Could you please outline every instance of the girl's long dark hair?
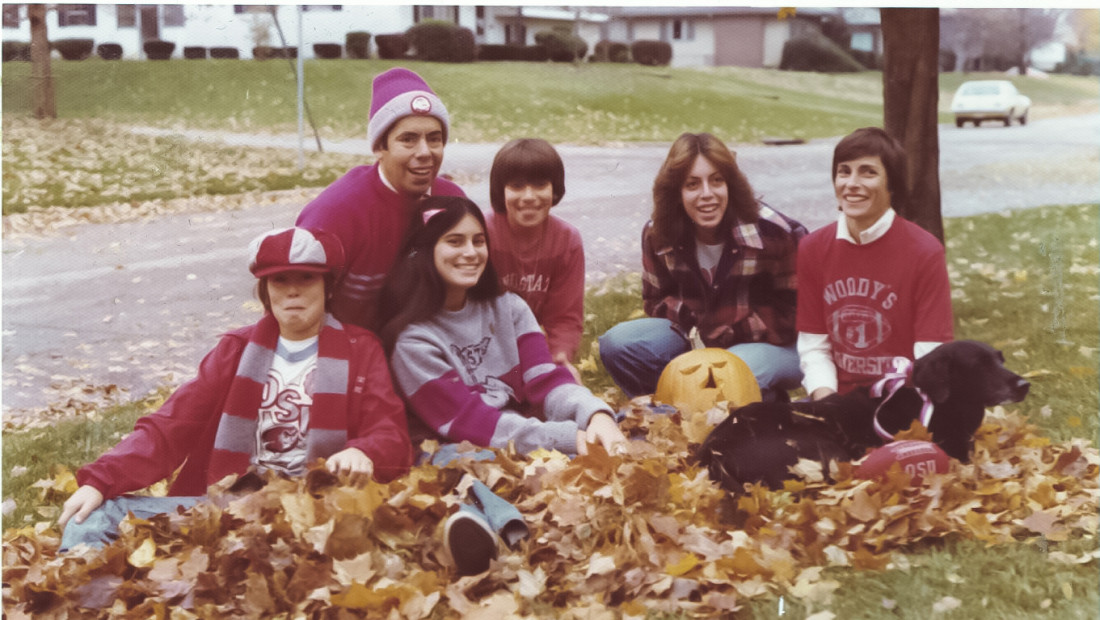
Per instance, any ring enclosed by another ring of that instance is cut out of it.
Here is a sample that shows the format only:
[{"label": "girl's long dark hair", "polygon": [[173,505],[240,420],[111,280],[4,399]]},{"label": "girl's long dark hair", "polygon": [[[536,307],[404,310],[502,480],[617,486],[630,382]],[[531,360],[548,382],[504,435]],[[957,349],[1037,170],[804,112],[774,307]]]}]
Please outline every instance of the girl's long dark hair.
[{"label": "girl's long dark hair", "polygon": [[753,223],[759,219],[759,208],[750,184],[738,167],[734,155],[720,139],[708,133],[684,133],[679,136],[673,144],[654,182],[653,193],[652,233],[657,247],[673,246],[680,243],[692,233],[694,224],[685,211],[682,200],[682,187],[698,156],[704,156],[725,179],[728,190],[728,201],[727,208],[719,225],[723,231],[730,229],[734,222]]},{"label": "girl's long dark hair", "polygon": [[[468,214],[476,217],[483,230],[487,231],[484,216],[480,208],[467,198],[455,196],[431,196],[417,203],[417,213],[398,259],[388,276],[382,292],[383,306],[381,310],[382,327],[378,333],[388,352],[392,352],[393,346],[401,332],[411,324],[429,319],[444,308],[445,286],[434,265],[434,254],[436,243]],[[497,274],[491,262],[487,261],[484,271],[475,285],[467,291],[467,300],[491,299],[503,293]]]}]

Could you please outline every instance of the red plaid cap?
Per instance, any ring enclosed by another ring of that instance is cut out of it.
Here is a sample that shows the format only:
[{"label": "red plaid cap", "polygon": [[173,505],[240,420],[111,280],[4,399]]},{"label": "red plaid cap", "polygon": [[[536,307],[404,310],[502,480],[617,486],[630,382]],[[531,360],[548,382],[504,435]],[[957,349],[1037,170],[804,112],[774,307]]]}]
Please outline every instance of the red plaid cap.
[{"label": "red plaid cap", "polygon": [[249,246],[250,256],[249,269],[256,277],[260,278],[284,271],[304,271],[339,274],[344,265],[344,252],[340,239],[333,235],[324,231],[293,227],[263,234],[254,239]]}]

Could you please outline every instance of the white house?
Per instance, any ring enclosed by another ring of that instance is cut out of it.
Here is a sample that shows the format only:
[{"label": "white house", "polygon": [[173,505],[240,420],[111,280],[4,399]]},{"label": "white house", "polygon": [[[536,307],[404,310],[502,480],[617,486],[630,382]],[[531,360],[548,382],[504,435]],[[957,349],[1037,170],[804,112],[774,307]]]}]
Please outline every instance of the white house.
[{"label": "white house", "polygon": [[[450,21],[473,31],[477,43],[494,44],[513,43],[530,45],[539,31],[553,29],[570,31],[587,41],[591,53],[600,39],[629,43],[644,39],[665,41],[673,45],[672,63],[676,66],[732,65],[754,67],[778,67],[785,41],[839,14],[837,9],[809,7],[790,12],[774,7],[596,7],[472,5],[306,5],[300,14],[296,5],[179,4],[147,5],[99,4],[56,4],[46,13],[49,39],[90,38],[97,44],[114,43],[122,45],[124,58],[143,59],[142,42],[157,39],[175,42],[174,57],[181,57],[184,46],[237,47],[241,58],[252,58],[252,48],[259,45],[284,46],[275,23],[281,26],[287,46],[296,46],[303,57],[312,58],[314,43],[344,43],[346,32],[366,31],[376,35],[402,32],[427,18]],[[11,41],[30,41],[26,5],[4,3],[2,38]],[[302,19],[303,41],[298,42],[298,19]],[[878,42],[872,39],[864,43],[873,49]]]},{"label": "white house", "polygon": [[668,42],[672,47],[672,66],[712,66],[779,67],[784,44],[791,38],[811,29],[817,29],[820,17],[837,14],[837,9],[808,7],[798,9],[793,15],[774,7],[661,7],[640,6],[607,9],[611,15],[603,38],[628,43],[644,39]]},{"label": "white house", "polygon": [[[159,39],[176,43],[174,57],[180,57],[185,46],[220,47],[237,47],[242,58],[252,58],[252,48],[258,45],[284,46],[269,8],[273,7],[289,46],[297,46],[304,57],[312,57],[313,43],[344,43],[346,32],[360,30],[378,34],[402,32],[414,22],[415,6],[331,5],[305,5],[302,13],[303,39],[301,46],[297,40],[299,14],[295,5],[173,4],[161,5],[85,4],[57,4],[56,9],[47,11],[47,27],[50,39],[89,38],[97,43],[116,43],[122,45],[124,58],[143,59],[142,45],[143,41]],[[3,40],[30,41],[30,31],[26,5],[4,4],[3,9]],[[469,10],[472,23],[475,6],[460,8]]]},{"label": "white house", "polygon": [[[557,28],[574,32],[586,40],[591,50],[599,39],[608,15],[587,10],[529,6],[439,5],[303,5],[302,18],[303,42],[297,40],[299,13],[296,5],[171,4],[155,5],[93,4],[56,4],[47,13],[47,27],[50,39],[89,38],[97,44],[116,43],[122,46],[124,58],[143,59],[143,41],[160,39],[176,43],[174,57],[181,57],[183,48],[189,46],[213,47],[228,46],[237,48],[241,58],[252,58],[252,47],[260,45],[283,46],[276,25],[276,17],[289,46],[297,46],[304,58],[313,57],[313,43],[344,43],[347,31],[366,31],[374,35],[404,32],[412,25],[427,19],[451,21],[474,32],[477,43],[506,43],[533,44],[536,32]],[[4,4],[2,38],[8,41],[30,41],[30,30],[26,4]]]}]

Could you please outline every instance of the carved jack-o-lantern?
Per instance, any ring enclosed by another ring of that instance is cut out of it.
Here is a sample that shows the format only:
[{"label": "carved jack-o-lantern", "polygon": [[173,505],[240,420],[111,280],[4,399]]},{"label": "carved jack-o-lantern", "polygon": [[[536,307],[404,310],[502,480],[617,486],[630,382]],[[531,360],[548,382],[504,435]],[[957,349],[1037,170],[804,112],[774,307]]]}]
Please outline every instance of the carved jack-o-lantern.
[{"label": "carved jack-o-lantern", "polygon": [[761,393],[753,374],[743,360],[727,350],[719,348],[704,348],[687,352],[673,359],[665,368],[659,378],[654,398],[660,402],[672,405],[685,412],[709,411],[718,402],[727,401],[731,407],[738,407],[761,400]]}]

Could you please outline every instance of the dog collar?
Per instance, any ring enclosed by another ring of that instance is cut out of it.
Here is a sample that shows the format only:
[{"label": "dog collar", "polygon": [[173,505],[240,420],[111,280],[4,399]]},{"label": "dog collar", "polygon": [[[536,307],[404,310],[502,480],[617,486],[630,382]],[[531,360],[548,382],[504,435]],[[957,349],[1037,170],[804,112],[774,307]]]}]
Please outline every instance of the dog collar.
[{"label": "dog collar", "polygon": [[[909,382],[913,368],[913,362],[905,357],[898,356],[893,359],[894,370],[888,373],[871,387],[870,395],[875,398],[883,398],[876,409],[873,418],[873,427],[877,435],[886,442],[894,440],[894,435],[886,431],[879,422],[879,414],[883,406],[903,387]],[[915,390],[922,400],[922,405],[919,418],[924,428],[928,428],[933,414],[934,406],[926,394],[920,389],[914,386]]]}]

